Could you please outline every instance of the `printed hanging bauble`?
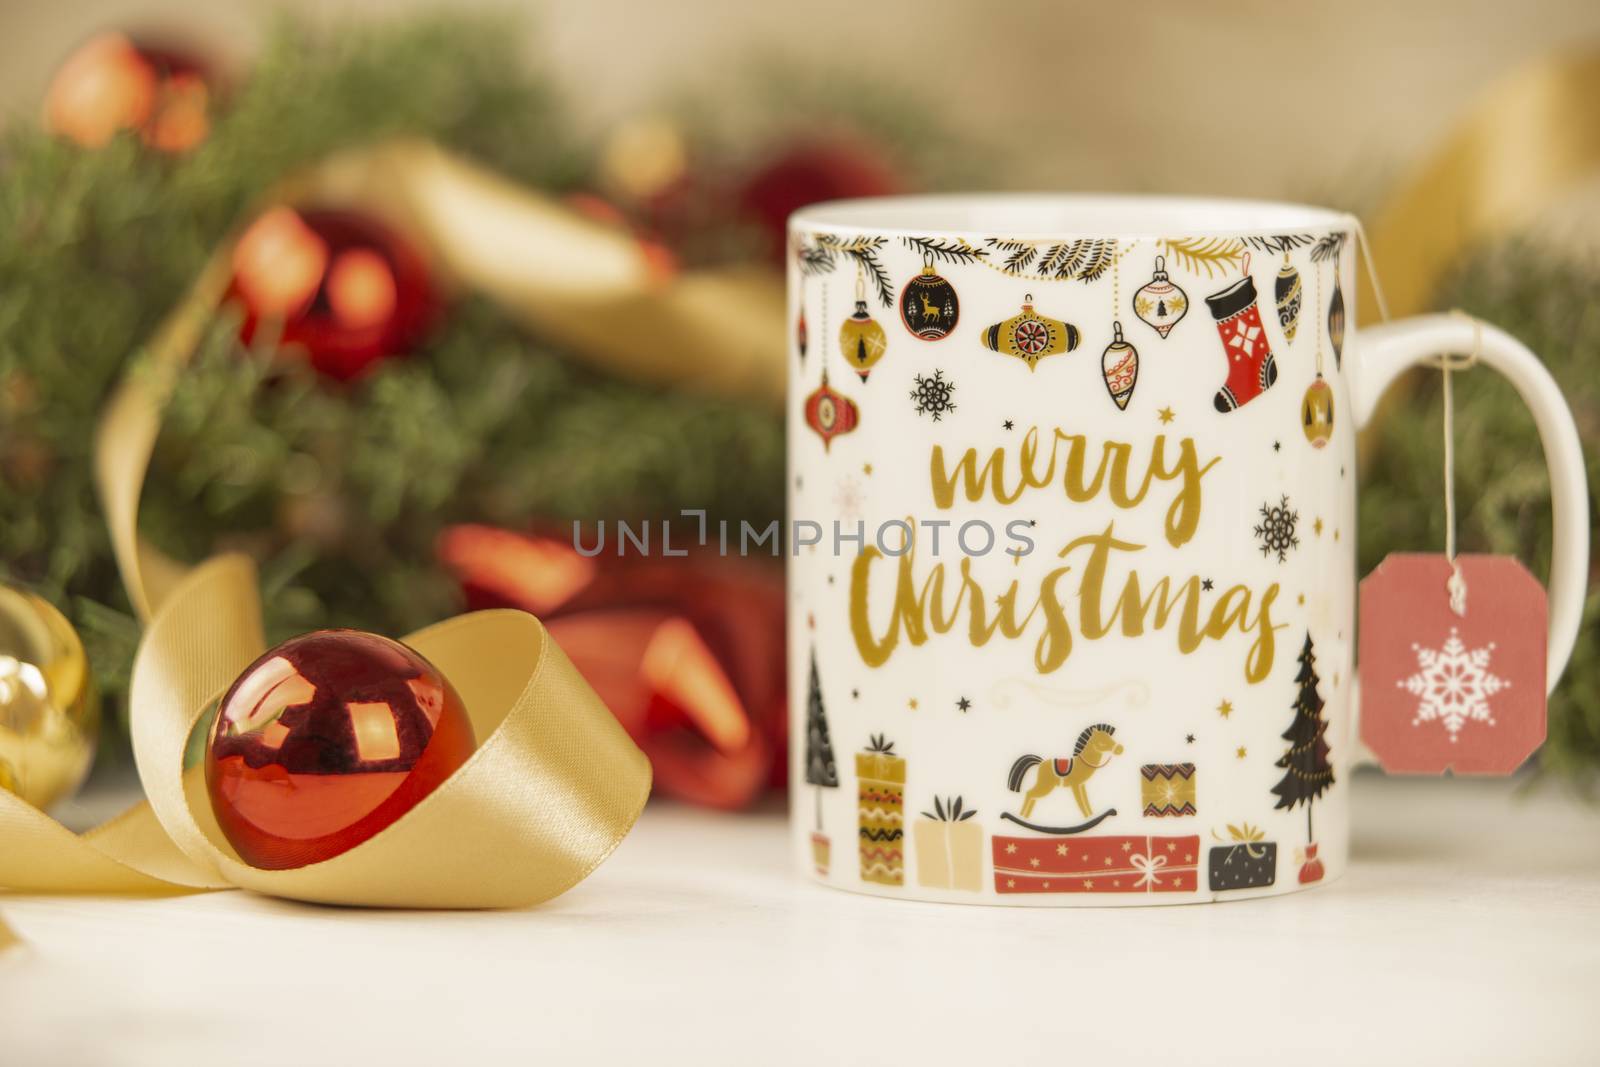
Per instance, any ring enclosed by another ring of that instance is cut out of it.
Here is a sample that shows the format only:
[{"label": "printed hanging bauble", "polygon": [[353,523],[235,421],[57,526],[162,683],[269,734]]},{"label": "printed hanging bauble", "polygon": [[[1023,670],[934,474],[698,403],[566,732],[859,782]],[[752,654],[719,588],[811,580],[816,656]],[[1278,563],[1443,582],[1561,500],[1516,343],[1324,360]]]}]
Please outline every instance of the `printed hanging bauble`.
[{"label": "printed hanging bauble", "polygon": [[1334,392],[1320,373],[1304,394],[1301,412],[1302,429],[1307,439],[1314,448],[1320,449],[1326,446],[1333,433],[1334,425]]},{"label": "printed hanging bauble", "polygon": [[945,279],[936,273],[930,263],[908,282],[900,295],[899,304],[902,321],[911,333],[922,340],[935,341],[945,338],[955,329],[959,316],[959,302],[954,287]]},{"label": "printed hanging bauble", "polygon": [[1034,311],[1032,294],[1028,294],[1018,315],[991,326],[982,333],[983,345],[994,351],[1022,359],[1032,371],[1041,357],[1073,351],[1078,345],[1080,337],[1076,327],[1063,321],[1039,315]]},{"label": "printed hanging bauble", "polygon": [[808,352],[809,330],[803,306],[798,315],[796,323],[796,343],[799,356],[803,360]]},{"label": "printed hanging bauble", "polygon": [[1134,346],[1124,340],[1121,322],[1113,322],[1114,338],[1104,351],[1102,358],[1103,375],[1109,394],[1120,410],[1127,408],[1134,390],[1138,373],[1138,355]]},{"label": "printed hanging bauble", "polygon": [[74,791],[89,768],[94,753],[99,714],[83,644],[69,622],[55,607],[34,594],[0,585],[0,786],[42,809]]},{"label": "printed hanging bauble", "polygon": [[426,263],[407,241],[371,218],[349,212],[303,211],[279,206],[260,216],[239,239],[233,254],[234,275],[229,296],[242,300],[246,313],[240,335],[247,344],[259,336],[304,350],[317,371],[339,380],[353,380],[381,360],[403,354],[420,341],[439,311],[436,294]]},{"label": "printed hanging bauble", "polygon": [[1335,358],[1336,368],[1342,368],[1342,352],[1345,330],[1345,305],[1338,277],[1336,273],[1327,316],[1328,331]]},{"label": "printed hanging bauble", "polygon": [[1182,319],[1188,308],[1188,300],[1185,292],[1169,279],[1164,263],[1164,256],[1156,256],[1152,279],[1136,292],[1133,299],[1133,308],[1140,319],[1157,331],[1161,338],[1165,339],[1174,326]]},{"label": "printed hanging bauble", "polygon": [[807,397],[804,410],[807,424],[822,438],[826,451],[831,448],[831,442],[834,437],[853,431],[859,422],[859,410],[853,401],[832,389],[825,370],[821,385]]},{"label": "printed hanging bauble", "polygon": [[841,324],[839,339],[841,351],[847,361],[856,371],[863,382],[867,381],[870,371],[882,357],[886,349],[887,341],[886,334],[881,325],[869,316],[866,300],[856,300],[854,313]]},{"label": "printed hanging bauble", "polygon": [[219,827],[245,863],[264,869],[288,869],[326,860],[362,843],[395,822],[457,770],[475,750],[473,728],[458,694],[433,665],[407,646],[377,635],[349,630],[327,630],[292,639],[266,652],[241,674],[222,699],[205,758],[207,787]]},{"label": "printed hanging bauble", "polygon": [[1274,285],[1275,303],[1279,322],[1287,342],[1293,342],[1297,332],[1302,300],[1302,286],[1300,274],[1292,265],[1286,252],[1283,264],[1276,277]]},{"label": "printed hanging bauble", "polygon": [[105,33],[92,38],[72,53],[55,73],[46,94],[44,121],[49,131],[85,147],[99,147],[123,130],[137,131],[146,144],[164,152],[181,153],[199,145],[209,133],[210,84],[204,64],[181,52],[139,45],[120,33]]}]

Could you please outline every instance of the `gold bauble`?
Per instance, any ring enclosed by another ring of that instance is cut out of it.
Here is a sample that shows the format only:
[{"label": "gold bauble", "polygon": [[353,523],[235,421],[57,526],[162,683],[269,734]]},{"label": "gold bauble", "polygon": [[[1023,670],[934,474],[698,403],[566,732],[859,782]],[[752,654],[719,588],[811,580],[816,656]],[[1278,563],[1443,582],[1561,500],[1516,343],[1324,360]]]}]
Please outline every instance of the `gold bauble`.
[{"label": "gold bauble", "polygon": [[839,341],[841,351],[847,361],[865,383],[872,368],[882,357],[886,349],[887,339],[884,328],[869,316],[866,300],[857,299],[854,313],[843,321],[840,328]]},{"label": "gold bauble", "polygon": [[1319,373],[1304,395],[1302,403],[1302,428],[1307,439],[1314,448],[1320,449],[1325,447],[1332,435],[1334,426],[1334,395],[1331,388]]},{"label": "gold bauble", "polygon": [[100,717],[83,644],[69,622],[56,608],[34,594],[0,585],[0,785],[41,809],[76,790],[92,762]]}]

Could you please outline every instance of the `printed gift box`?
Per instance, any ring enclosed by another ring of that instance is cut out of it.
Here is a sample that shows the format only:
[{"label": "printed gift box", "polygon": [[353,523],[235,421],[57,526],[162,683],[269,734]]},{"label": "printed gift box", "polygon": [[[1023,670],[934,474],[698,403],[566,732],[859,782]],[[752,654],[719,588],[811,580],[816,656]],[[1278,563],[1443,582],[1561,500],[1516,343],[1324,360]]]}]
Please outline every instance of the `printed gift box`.
[{"label": "printed gift box", "polygon": [[1198,885],[1199,836],[1131,836],[1052,838],[994,836],[993,847],[996,892],[1004,894],[1027,893],[1101,893],[1196,892]]},{"label": "printed gift box", "polygon": [[914,827],[918,884],[926,887],[978,891],[982,888],[982,854],[983,832],[980,825],[968,821],[976,814],[975,810],[963,810],[962,797],[955,797],[945,801],[936,797],[933,812],[924,812]]},{"label": "printed gift box", "polygon": [[1275,879],[1277,860],[1277,843],[1261,841],[1264,832],[1246,822],[1243,826],[1227,825],[1232,843],[1212,847],[1209,851],[1208,864],[1208,881],[1210,890],[1219,891],[1273,886]]},{"label": "printed gift box", "polygon": [[1141,767],[1141,799],[1144,817],[1169,817],[1196,815],[1195,765],[1191,763],[1175,764],[1149,764]]},{"label": "printed gift box", "polygon": [[886,742],[883,735],[873,735],[866,751],[855,756],[858,784],[860,872],[863,881],[892,886],[903,886],[903,801],[906,776],[906,760],[893,754],[893,742]]}]

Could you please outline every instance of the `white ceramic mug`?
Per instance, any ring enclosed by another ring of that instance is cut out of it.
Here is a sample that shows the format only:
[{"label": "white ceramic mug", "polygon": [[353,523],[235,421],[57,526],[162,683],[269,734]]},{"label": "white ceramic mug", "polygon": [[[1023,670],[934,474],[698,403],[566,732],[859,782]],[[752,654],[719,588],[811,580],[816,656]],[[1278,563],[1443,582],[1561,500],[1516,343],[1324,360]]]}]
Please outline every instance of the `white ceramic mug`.
[{"label": "white ceramic mug", "polygon": [[789,468],[794,553],[790,563],[791,790],[795,859],[826,884],[893,897],[1029,905],[1162,904],[1282,893],[1339,876],[1347,863],[1350,769],[1358,757],[1354,649],[1356,432],[1398,373],[1428,356],[1473,350],[1512,381],[1535,416],[1552,476],[1555,517],[1548,680],[1554,684],[1576,638],[1587,567],[1586,493],[1576,428],[1556,386],[1535,356],[1504,332],[1439,315],[1356,331],[1356,219],[1333,211],[1275,203],[1140,197],[974,196],[862,200],[810,207],[791,218]]}]

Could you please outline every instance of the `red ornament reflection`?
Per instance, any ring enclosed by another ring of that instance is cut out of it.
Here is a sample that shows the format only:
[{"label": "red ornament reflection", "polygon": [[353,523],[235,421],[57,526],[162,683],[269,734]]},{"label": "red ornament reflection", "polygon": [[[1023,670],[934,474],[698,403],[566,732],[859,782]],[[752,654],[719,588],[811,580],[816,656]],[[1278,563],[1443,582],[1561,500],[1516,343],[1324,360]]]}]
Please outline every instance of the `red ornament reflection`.
[{"label": "red ornament reflection", "polygon": [[262,869],[286,869],[330,859],[388,827],[459,768],[475,748],[474,734],[460,697],[438,670],[410,648],[382,636],[349,630],[329,630],[297,637],[267,652],[239,676],[222,700],[205,761],[208,790],[220,829],[246,863]]}]

